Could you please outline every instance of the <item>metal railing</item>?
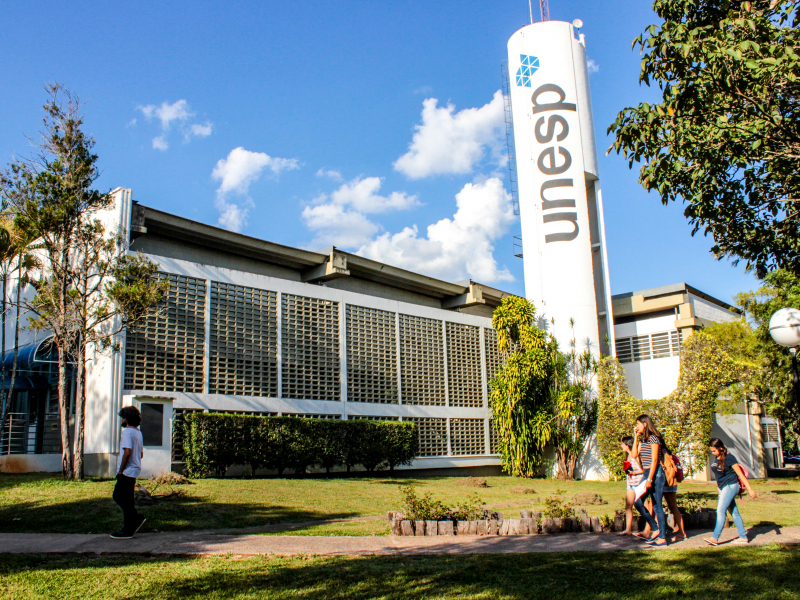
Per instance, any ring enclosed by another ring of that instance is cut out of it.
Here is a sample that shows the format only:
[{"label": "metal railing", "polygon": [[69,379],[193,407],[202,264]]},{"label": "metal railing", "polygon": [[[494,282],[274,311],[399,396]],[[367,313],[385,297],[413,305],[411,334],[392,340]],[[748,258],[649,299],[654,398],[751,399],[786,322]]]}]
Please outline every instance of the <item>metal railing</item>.
[{"label": "metal railing", "polygon": [[58,414],[34,415],[23,413],[8,413],[0,434],[0,455],[19,454],[36,454],[61,453],[60,423]]}]

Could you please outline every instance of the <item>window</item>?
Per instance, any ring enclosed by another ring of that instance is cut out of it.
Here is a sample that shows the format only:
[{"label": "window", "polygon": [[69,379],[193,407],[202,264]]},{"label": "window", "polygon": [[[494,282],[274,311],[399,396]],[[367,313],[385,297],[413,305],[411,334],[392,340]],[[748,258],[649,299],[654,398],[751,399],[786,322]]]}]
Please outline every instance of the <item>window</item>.
[{"label": "window", "polygon": [[680,345],[682,341],[682,332],[676,330],[669,332],[663,332],[623,338],[617,338],[615,342],[617,359],[622,363],[677,356],[680,354]]},{"label": "window", "polygon": [[143,447],[153,446],[158,447],[163,446],[163,435],[164,407],[164,403],[140,403],[140,409],[142,421],[140,427],[143,440]]}]

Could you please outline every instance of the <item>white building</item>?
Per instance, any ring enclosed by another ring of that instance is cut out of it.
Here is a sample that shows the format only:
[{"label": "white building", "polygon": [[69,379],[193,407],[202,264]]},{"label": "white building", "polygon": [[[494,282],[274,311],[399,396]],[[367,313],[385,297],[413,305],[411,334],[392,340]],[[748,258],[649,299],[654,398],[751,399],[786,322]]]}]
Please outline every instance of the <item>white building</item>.
[{"label": "white building", "polygon": [[[172,285],[163,309],[141,326],[120,335],[121,353],[96,356],[88,368],[85,462],[87,475],[113,475],[120,432],[118,410],[131,403],[142,409],[145,446],[144,475],[167,471],[182,460],[180,435],[175,425],[187,411],[205,410],[342,419],[366,418],[414,420],[420,431],[420,455],[411,468],[498,466],[486,387],[501,363],[490,315],[508,293],[471,281],[449,283],[331,248],[320,253],[284,246],[198,223],[132,202],[130,189],[115,190],[115,206],[103,217],[110,230],[129,232],[132,248],[155,262]],[[17,392],[0,444],[0,471],[60,471],[60,444],[55,369],[46,351],[45,336],[24,329]],[[9,339],[13,339],[13,311],[8,324]]]},{"label": "white building", "polygon": [[[683,283],[612,296],[616,355],[624,368],[629,390],[634,397],[652,399],[665,397],[676,389],[680,368],[679,345],[691,332],[715,322],[725,322],[740,318],[738,311],[730,305]],[[739,406],[738,414],[728,415],[716,414],[712,435],[723,440],[754,477],[767,477],[766,468],[780,466],[780,457],[774,450],[777,440],[777,429],[775,420],[762,415],[757,405]],[[707,471],[699,476],[708,478],[711,473]]]}]

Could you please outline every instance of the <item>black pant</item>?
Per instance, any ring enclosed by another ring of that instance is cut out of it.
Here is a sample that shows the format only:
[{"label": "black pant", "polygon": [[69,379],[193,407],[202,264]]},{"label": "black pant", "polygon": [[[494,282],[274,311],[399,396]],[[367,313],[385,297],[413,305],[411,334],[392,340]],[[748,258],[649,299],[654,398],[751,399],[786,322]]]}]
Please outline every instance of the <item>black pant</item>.
[{"label": "black pant", "polygon": [[141,514],[135,509],[134,500],[134,495],[136,479],[120,474],[116,476],[116,483],[113,494],[113,500],[119,505],[123,512],[124,520],[123,531],[128,534],[132,534],[139,526],[143,518]]}]

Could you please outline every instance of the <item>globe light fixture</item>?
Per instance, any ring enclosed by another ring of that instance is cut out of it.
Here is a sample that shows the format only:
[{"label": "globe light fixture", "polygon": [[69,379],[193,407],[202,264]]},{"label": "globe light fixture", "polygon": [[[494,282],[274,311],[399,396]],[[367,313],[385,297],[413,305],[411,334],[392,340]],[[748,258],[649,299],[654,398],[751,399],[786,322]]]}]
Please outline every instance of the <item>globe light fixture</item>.
[{"label": "globe light fixture", "polygon": [[798,416],[800,416],[800,383],[798,379],[797,351],[800,344],[800,309],[792,308],[784,308],[775,312],[772,316],[769,323],[769,331],[771,336],[776,343],[790,349],[792,360],[793,386],[795,401],[797,406]]}]

